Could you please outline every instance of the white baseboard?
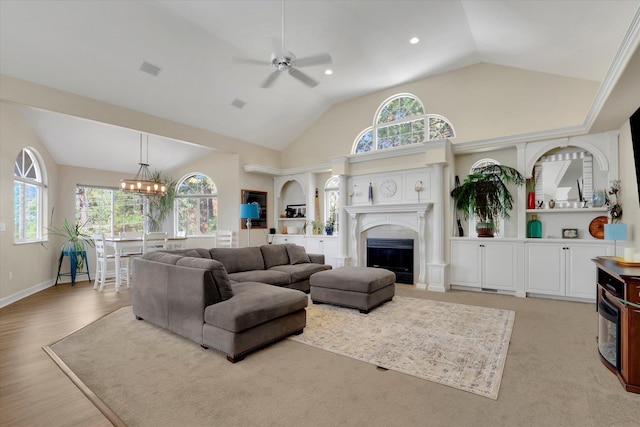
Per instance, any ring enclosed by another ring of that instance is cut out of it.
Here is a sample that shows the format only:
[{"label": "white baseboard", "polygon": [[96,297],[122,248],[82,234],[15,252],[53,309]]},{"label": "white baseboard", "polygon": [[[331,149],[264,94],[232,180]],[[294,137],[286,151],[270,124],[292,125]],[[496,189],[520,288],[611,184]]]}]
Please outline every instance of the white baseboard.
[{"label": "white baseboard", "polygon": [[55,281],[53,279],[42,283],[38,284],[26,289],[6,297],[0,299],[0,308],[4,307],[15,302],[19,300],[27,297],[43,290],[54,285]]}]

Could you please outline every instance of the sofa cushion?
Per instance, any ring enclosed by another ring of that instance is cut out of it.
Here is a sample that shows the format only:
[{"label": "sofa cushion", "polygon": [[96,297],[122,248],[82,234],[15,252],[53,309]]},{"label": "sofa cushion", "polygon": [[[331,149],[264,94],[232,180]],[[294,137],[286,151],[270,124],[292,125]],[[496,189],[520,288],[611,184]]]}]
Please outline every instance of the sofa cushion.
[{"label": "sofa cushion", "polygon": [[185,256],[181,259],[177,261],[176,265],[193,268],[197,268],[206,270],[210,273],[210,277],[206,277],[207,286],[212,286],[216,288],[219,297],[219,301],[223,301],[232,297],[233,293],[227,273],[222,263],[216,260]]},{"label": "sofa cushion", "polygon": [[310,259],[306,252],[305,247],[294,244],[285,244],[289,259],[289,263],[293,265],[303,263],[309,263]]},{"label": "sofa cushion", "polygon": [[201,248],[195,248],[187,250],[184,254],[185,256],[198,257],[200,258],[211,259],[211,255],[209,251],[209,249]]},{"label": "sofa cushion", "polygon": [[308,305],[308,298],[306,294],[296,290],[282,288],[254,282],[233,284],[234,297],[220,303],[208,306],[205,310],[204,319],[206,323],[235,333],[240,332],[303,309]]},{"label": "sofa cushion", "polygon": [[160,251],[153,251],[143,254],[142,257],[144,259],[159,262],[167,264],[171,264],[175,265],[179,260],[183,258],[183,255],[173,254]]},{"label": "sofa cushion", "polygon": [[281,271],[271,270],[255,270],[253,271],[248,271],[232,273],[228,275],[230,280],[237,282],[258,282],[280,286],[286,286],[292,283],[290,274]]},{"label": "sofa cushion", "polygon": [[211,258],[220,261],[225,267],[228,274],[239,272],[257,270],[264,270],[264,263],[261,251],[259,247],[247,247],[245,248],[216,248],[210,249]]},{"label": "sofa cushion", "polygon": [[290,263],[286,245],[275,244],[277,245],[265,245],[259,246],[263,256],[265,269],[268,269],[274,266],[281,265],[289,264]]},{"label": "sofa cushion", "polygon": [[333,267],[329,265],[310,263],[302,263],[304,264],[290,265],[285,265],[272,267],[269,271],[280,271],[289,274],[291,278],[291,283],[299,282],[301,281],[308,280],[312,274],[322,271],[329,270]]}]

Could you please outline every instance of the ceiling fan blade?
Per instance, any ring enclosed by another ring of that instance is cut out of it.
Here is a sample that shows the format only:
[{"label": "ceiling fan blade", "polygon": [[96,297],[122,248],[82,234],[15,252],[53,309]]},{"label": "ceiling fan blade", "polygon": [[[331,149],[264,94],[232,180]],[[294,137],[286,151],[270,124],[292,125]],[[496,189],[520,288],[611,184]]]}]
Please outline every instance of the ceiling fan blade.
[{"label": "ceiling fan blade", "polygon": [[301,58],[297,58],[295,61],[296,66],[301,67],[311,66],[314,65],[327,64],[332,62],[331,56],[327,53],[319,54],[307,57]]},{"label": "ceiling fan blade", "polygon": [[260,87],[263,88],[267,88],[271,87],[277,78],[281,73],[281,71],[280,70],[276,70],[270,74],[261,85]]},{"label": "ceiling fan blade", "polygon": [[247,58],[238,58],[234,57],[233,59],[232,57],[232,62],[236,64],[244,64],[263,65],[271,65],[271,62],[262,60],[259,60]]},{"label": "ceiling fan blade", "polygon": [[314,87],[318,85],[318,82],[316,81],[306,74],[295,68],[290,68],[289,73],[290,75],[308,86],[313,88]]}]

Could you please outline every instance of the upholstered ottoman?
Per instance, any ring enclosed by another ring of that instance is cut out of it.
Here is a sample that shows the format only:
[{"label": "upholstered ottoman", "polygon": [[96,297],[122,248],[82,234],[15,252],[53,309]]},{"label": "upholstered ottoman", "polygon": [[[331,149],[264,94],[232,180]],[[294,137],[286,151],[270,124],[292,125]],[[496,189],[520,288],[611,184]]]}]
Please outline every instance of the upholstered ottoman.
[{"label": "upholstered ottoman", "polygon": [[393,299],[395,292],[395,273],[381,268],[359,267],[345,267],[316,273],[310,277],[310,295],[313,303],[327,303],[347,307],[359,309],[361,313],[368,313],[371,309]]}]

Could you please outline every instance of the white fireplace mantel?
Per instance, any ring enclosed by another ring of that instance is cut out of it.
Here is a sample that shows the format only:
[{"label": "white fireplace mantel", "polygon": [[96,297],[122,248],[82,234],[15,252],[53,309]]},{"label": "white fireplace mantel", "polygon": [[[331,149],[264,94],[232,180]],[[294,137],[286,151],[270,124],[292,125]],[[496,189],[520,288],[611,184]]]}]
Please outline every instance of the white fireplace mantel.
[{"label": "white fireplace mantel", "polygon": [[362,262],[361,255],[363,253],[360,249],[362,233],[371,228],[381,225],[399,225],[415,231],[418,236],[418,246],[420,267],[418,280],[416,284],[417,288],[426,288],[427,264],[426,217],[427,212],[434,204],[429,202],[427,203],[415,203],[387,205],[361,205],[345,206],[345,210],[349,216],[349,235],[351,243],[351,256],[357,266]]}]

